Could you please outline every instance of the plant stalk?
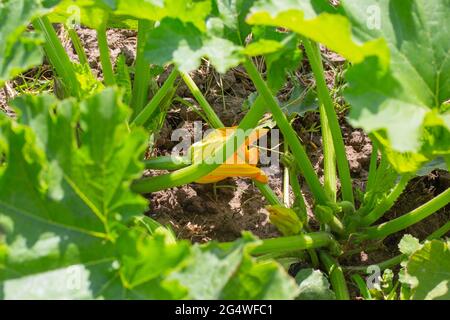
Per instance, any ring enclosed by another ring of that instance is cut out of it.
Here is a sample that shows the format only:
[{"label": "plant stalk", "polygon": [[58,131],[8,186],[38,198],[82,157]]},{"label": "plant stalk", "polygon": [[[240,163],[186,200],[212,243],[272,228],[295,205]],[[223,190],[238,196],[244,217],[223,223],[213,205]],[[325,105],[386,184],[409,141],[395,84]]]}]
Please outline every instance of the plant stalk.
[{"label": "plant stalk", "polygon": [[350,172],[348,160],[346,155],[346,151],[338,118],[335,109],[334,104],[329,92],[324,75],[324,71],[319,48],[317,44],[308,39],[304,39],[303,42],[312,69],[316,79],[317,90],[319,98],[324,107],[327,117],[329,129],[330,129],[334,147],[339,175],[341,182],[342,196],[344,201],[348,201],[354,204],[353,187]]},{"label": "plant stalk", "polygon": [[[283,175],[283,201],[284,205],[288,208],[290,207],[290,171],[289,167],[285,166],[284,168]],[[285,148],[285,152],[288,153],[289,151],[286,143]]]},{"label": "plant stalk", "polygon": [[147,62],[145,58],[145,47],[149,30],[151,30],[152,26],[152,22],[145,20],[139,20],[138,25],[137,50],[136,56],[135,67],[135,76],[133,86],[133,91],[132,95],[131,106],[133,109],[133,117],[137,116],[141,112],[145,105],[148,97],[148,92],[151,78],[150,71],[150,66]]},{"label": "plant stalk", "polygon": [[375,184],[376,180],[377,167],[378,159],[378,144],[375,139],[374,140],[372,136],[372,150],[369,168],[369,172],[368,176],[367,185],[365,189],[366,193],[371,191],[373,188]]},{"label": "plant stalk", "polygon": [[190,91],[193,95],[205,113],[208,121],[210,125],[214,128],[220,128],[224,127],[224,125],[204,96],[201,91],[193,80],[188,73],[184,72],[180,72],[181,77],[188,87]]},{"label": "plant stalk", "polygon": [[107,37],[106,22],[97,30],[97,37],[99,50],[100,54],[100,58],[104,80],[105,86],[113,86],[115,83],[114,73],[110,57],[109,46],[108,47]]},{"label": "plant stalk", "polygon": [[262,244],[257,247],[251,251],[251,255],[262,255],[272,253],[277,253],[288,252],[311,249],[326,247],[330,245],[335,241],[332,236],[328,233],[324,232],[317,232],[315,233],[310,233],[287,237],[282,237],[267,239],[262,240]]},{"label": "plant stalk", "polygon": [[57,74],[61,77],[64,82],[65,87],[69,90],[69,94],[74,97],[79,98],[80,94],[80,87],[71,61],[60,41],[53,27],[48,18],[44,16],[33,21],[33,27],[44,35],[46,42],[44,45],[45,52],[50,62],[55,69]]},{"label": "plant stalk", "polygon": [[187,157],[173,156],[163,156],[145,160],[144,163],[145,169],[156,170],[176,170],[184,168],[191,165],[191,161]]},{"label": "plant stalk", "polygon": [[448,189],[439,195],[418,208],[400,217],[385,223],[365,229],[360,236],[362,240],[378,239],[383,238],[397,232],[405,229],[421,221],[437,211],[443,207],[450,203],[450,189]]},{"label": "plant stalk", "polygon": [[350,300],[348,289],[343,271],[342,269],[336,260],[324,250],[319,250],[319,256],[325,269],[328,273],[333,290],[335,292],[337,300]]},{"label": "plant stalk", "polygon": [[330,128],[328,124],[328,120],[323,102],[320,105],[320,117],[322,132],[323,149],[324,159],[324,186],[325,190],[332,201],[336,201],[337,195],[337,184],[336,159],[332,136]]},{"label": "plant stalk", "polygon": [[163,85],[149,102],[136,117],[132,122],[130,126],[139,126],[144,125],[160,105],[163,100],[173,87],[174,83],[178,76],[178,71],[175,69],[173,69],[168,78]]},{"label": "plant stalk", "polygon": [[73,28],[67,27],[66,27],[70,38],[77,54],[80,64],[89,66],[88,58],[77,33]]},{"label": "plant stalk", "polygon": [[362,218],[361,226],[369,226],[381,218],[387,211],[391,209],[399,197],[403,192],[409,182],[413,176],[411,175],[403,175],[400,180],[393,189],[386,199],[385,199],[379,204],[369,214]]}]

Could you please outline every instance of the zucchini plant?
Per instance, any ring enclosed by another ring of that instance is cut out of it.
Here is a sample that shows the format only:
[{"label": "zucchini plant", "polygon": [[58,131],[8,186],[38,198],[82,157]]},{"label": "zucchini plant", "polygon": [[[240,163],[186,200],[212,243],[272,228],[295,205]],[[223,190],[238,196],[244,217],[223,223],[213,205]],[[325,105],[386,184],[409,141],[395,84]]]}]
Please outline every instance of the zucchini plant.
[{"label": "zucchini plant", "polygon": [[[51,95],[21,96],[10,102],[17,115],[16,119],[0,116],[0,298],[215,299],[349,299],[349,273],[365,298],[373,298],[362,277],[364,267],[340,265],[354,247],[361,250],[424,220],[450,203],[450,189],[398,218],[381,222],[420,169],[432,161],[450,164],[450,42],[447,35],[450,30],[450,6],[447,0],[341,0],[337,6],[326,0],[217,0],[179,1],[9,0],[0,2],[0,85],[41,62],[45,54],[62,89],[57,97]],[[230,176],[250,177],[267,201],[270,221],[278,228],[282,236],[260,240],[246,232],[235,242],[197,245],[178,239],[170,229],[143,215],[147,207],[146,194],[191,183],[213,183]],[[445,223],[413,251],[401,246],[402,256],[378,263],[384,270],[403,263],[399,284],[377,295],[386,298],[449,298],[449,293],[444,284],[450,271],[448,263],[434,263],[448,254],[448,242],[440,241],[450,230],[450,223]],[[178,82],[184,82],[198,103],[209,126],[216,130],[197,146],[210,148],[199,157],[194,144],[188,157],[178,158],[160,157],[144,158],[150,137],[159,131],[174,97]],[[302,56],[306,57],[314,75],[319,107],[324,159],[323,183],[317,174],[305,149],[277,97],[291,72],[298,69]],[[369,134],[373,147],[367,183],[363,191],[356,188],[352,182],[340,121],[326,81],[320,44],[347,59],[345,99],[350,104],[349,123]],[[255,97],[238,127],[228,130],[188,73],[200,67],[205,58],[220,74],[241,65],[256,89]],[[268,178],[254,165],[246,163],[247,156],[255,156],[249,147],[262,117],[269,112],[284,137],[284,201],[269,187]],[[109,28],[124,28],[138,31],[134,77],[122,58],[111,62],[107,34]],[[72,20],[83,26],[96,30],[103,78],[94,77]],[[57,35],[55,23],[67,30],[80,61],[71,61]],[[281,266],[287,262],[305,261],[312,267],[301,270],[294,280]],[[151,66],[170,68],[170,75],[159,88]],[[306,203],[298,177],[303,177],[314,200]],[[162,169],[170,173],[143,178],[144,169]],[[244,164],[226,163],[244,151]],[[311,207],[319,228],[308,219],[307,204]],[[254,63],[257,59],[265,62],[263,73]],[[427,262],[422,270],[417,267],[422,256]],[[432,278],[426,275],[438,268],[443,269]],[[288,195],[290,188],[294,195],[292,202]]]}]

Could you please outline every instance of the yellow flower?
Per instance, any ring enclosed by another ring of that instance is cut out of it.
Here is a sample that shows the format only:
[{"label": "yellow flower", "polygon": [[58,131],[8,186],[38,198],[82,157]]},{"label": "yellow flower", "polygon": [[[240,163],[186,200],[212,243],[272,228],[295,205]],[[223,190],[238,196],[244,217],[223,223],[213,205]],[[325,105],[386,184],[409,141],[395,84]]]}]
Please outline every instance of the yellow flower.
[{"label": "yellow flower", "polygon": [[[196,181],[201,184],[214,183],[225,179],[229,177],[244,177],[251,178],[262,183],[267,183],[268,179],[264,172],[257,167],[259,153],[257,147],[251,147],[252,144],[263,136],[267,134],[268,130],[264,129],[257,129],[250,134],[245,141],[230,158],[209,174]],[[236,127],[215,129],[210,133],[201,141],[196,143],[191,147],[190,151],[193,163],[200,163],[209,157],[236,132]],[[217,161],[221,160],[222,156],[218,154]]]}]

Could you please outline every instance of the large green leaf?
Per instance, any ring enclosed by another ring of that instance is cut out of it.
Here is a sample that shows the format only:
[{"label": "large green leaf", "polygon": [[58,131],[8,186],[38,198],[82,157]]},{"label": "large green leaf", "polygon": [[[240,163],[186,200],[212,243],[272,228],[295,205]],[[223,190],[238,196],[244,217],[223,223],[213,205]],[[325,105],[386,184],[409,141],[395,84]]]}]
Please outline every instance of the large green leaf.
[{"label": "large green leaf", "polygon": [[220,37],[228,39],[238,45],[244,45],[247,37],[248,37],[252,30],[251,26],[247,24],[245,20],[247,15],[255,0],[212,0],[213,6],[212,14],[208,19],[207,23],[210,33]]},{"label": "large green leaf", "polygon": [[406,264],[403,274],[400,279],[403,283],[409,285],[412,290],[411,298],[420,300],[427,299],[441,299],[446,300],[450,299],[450,243],[436,240],[426,242],[420,249],[411,254]]},{"label": "large green leaf", "polygon": [[333,300],[337,298],[334,293],[330,288],[330,284],[328,280],[325,276],[321,271],[312,269],[311,268],[307,268],[299,271],[296,276],[296,280],[299,285],[299,293],[297,297],[298,300]]},{"label": "large green leaf", "polygon": [[293,279],[289,279],[282,267],[273,262],[255,262],[247,252],[256,243],[254,238],[248,234],[244,234],[243,238],[235,242],[232,247],[225,250],[214,242],[203,247],[195,247],[190,262],[181,270],[171,275],[169,279],[175,279],[189,289],[189,298],[196,299],[294,299],[297,293],[297,289]]},{"label": "large green leaf", "polygon": [[46,10],[41,4],[41,0],[15,0],[13,1],[0,2],[0,87],[2,87],[3,83],[16,76],[21,72],[41,63],[42,62],[43,54],[39,47],[43,40],[39,38],[34,34],[25,32],[28,25],[33,17],[46,12]]},{"label": "large green leaf", "polygon": [[75,3],[71,0],[63,0],[55,9],[50,16],[51,20],[56,22],[71,23],[80,23],[91,28],[97,29],[105,22],[112,27],[134,28],[138,25],[132,20],[141,19],[155,21],[161,20],[165,17],[177,18],[184,21],[193,23],[196,27],[202,30],[206,30],[205,20],[211,10],[211,0],[190,1],[182,0],[79,0]]},{"label": "large green leaf", "polygon": [[[15,120],[0,115],[0,152],[3,156],[0,168],[0,299],[179,299],[199,296],[202,288],[211,286],[209,279],[217,278],[210,292],[222,292],[214,298],[292,298],[292,278],[275,262],[258,262],[249,256],[248,251],[259,241],[249,236],[231,245],[232,249],[222,250],[218,245],[212,244],[205,247],[193,246],[185,241],[176,242],[172,233],[151,219],[140,216],[148,205],[142,196],[132,193],[130,183],[142,174],[143,166],[140,160],[145,149],[146,135],[142,129],[130,130],[127,124],[129,111],[122,103],[122,96],[113,88],[109,88],[82,101],[70,100],[59,101],[49,95],[20,97],[12,103],[19,117]],[[216,268],[221,262],[225,273],[217,275]],[[192,278],[177,279],[178,274],[191,274]]]},{"label": "large green leaf", "polygon": [[250,14],[247,19],[247,23],[258,25],[267,25],[286,28],[315,41],[324,44],[330,49],[339,53],[352,62],[357,63],[362,61],[369,56],[377,56],[382,62],[387,64],[389,60],[389,53],[384,40],[380,39],[371,40],[363,43],[359,42],[352,34],[351,25],[347,18],[343,16],[340,10],[331,6],[329,0],[259,0],[251,10]]},{"label": "large green leaf", "polygon": [[145,200],[129,190],[130,182],[141,174],[142,166],[138,159],[144,147],[145,135],[139,131],[129,132],[125,122],[128,112],[120,102],[120,96],[110,89],[89,99],[79,107],[74,101],[69,100],[59,103],[49,96],[32,97],[27,95],[13,102],[20,116],[20,124],[3,118],[1,129],[2,148],[6,156],[6,167],[2,168],[0,180],[0,218],[2,229],[6,230],[6,239],[9,249],[7,274],[13,273],[22,275],[44,271],[76,262],[90,263],[111,256],[111,252],[106,244],[112,236],[109,231],[115,224],[128,220],[131,216],[142,212],[146,206]]},{"label": "large green leaf", "polygon": [[[351,68],[347,76],[350,86],[346,92],[346,98],[352,105],[350,120],[353,125],[364,128],[368,132],[373,132],[386,147],[392,163],[398,171],[406,172],[418,170],[426,162],[437,156],[450,156],[450,115],[444,103],[450,99],[450,43],[448,36],[450,29],[450,0],[408,0],[404,1],[374,0],[344,1],[342,5],[353,26],[353,31],[362,42],[382,37],[386,39],[391,53],[391,62],[386,73],[382,62],[373,58]],[[380,24],[366,23],[371,19],[378,19]]]},{"label": "large green leaf", "polygon": [[185,23],[178,19],[166,18],[161,21],[160,25],[149,32],[148,41],[145,50],[146,57],[149,62],[161,65],[168,63],[175,63],[179,70],[187,72],[198,68],[201,62],[201,58],[207,57],[211,63],[219,72],[223,73],[230,68],[238,65],[242,59],[241,48],[229,40],[210,35],[202,32],[191,23]]}]

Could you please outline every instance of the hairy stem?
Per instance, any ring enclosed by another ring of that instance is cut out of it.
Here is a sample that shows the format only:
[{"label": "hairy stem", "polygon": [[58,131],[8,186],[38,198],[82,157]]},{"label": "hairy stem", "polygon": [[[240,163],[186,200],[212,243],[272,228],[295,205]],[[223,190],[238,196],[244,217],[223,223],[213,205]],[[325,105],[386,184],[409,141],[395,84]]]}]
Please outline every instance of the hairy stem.
[{"label": "hairy stem", "polygon": [[191,165],[191,161],[187,157],[173,156],[161,156],[163,157],[158,157],[146,160],[144,162],[145,169],[158,170],[176,170],[184,168]]},{"label": "hairy stem", "polygon": [[368,226],[372,224],[381,218],[387,211],[391,209],[399,197],[403,192],[409,182],[413,176],[411,175],[404,175],[396,185],[388,196],[379,204],[369,214],[362,218],[361,225],[364,226]]},{"label": "hairy stem", "polygon": [[[290,206],[290,171],[289,167],[285,166],[284,168],[283,175],[283,202],[285,206],[289,208]],[[285,146],[285,152],[287,153],[289,152],[287,144]]]},{"label": "hairy stem", "polygon": [[[383,271],[386,269],[390,269],[395,266],[399,264],[404,260],[409,257],[405,254],[401,254],[394,257],[384,261],[375,264],[381,269],[379,270]],[[450,221],[441,227],[426,238],[426,240],[432,240],[439,239],[450,231]],[[348,266],[343,268],[346,270],[363,272],[367,272],[367,266]]]},{"label": "hairy stem", "polygon": [[332,137],[331,131],[329,126],[325,108],[323,102],[320,106],[320,117],[322,132],[323,149],[324,157],[324,187],[330,198],[334,201],[336,201],[337,195],[337,189],[336,166],[336,160]]},{"label": "hairy stem", "polygon": [[319,250],[319,256],[321,260],[324,267],[328,273],[333,290],[335,292],[337,300],[349,300],[350,298],[345,278],[344,274],[342,269],[336,260],[324,250]]},{"label": "hairy stem", "polygon": [[290,170],[289,175],[290,173],[290,184],[292,188],[293,192],[295,196],[294,203],[294,205],[297,205],[302,211],[303,209],[305,213],[306,211],[306,205],[305,201],[298,178],[295,172],[296,171]]},{"label": "hairy stem", "polygon": [[136,117],[132,122],[130,126],[140,126],[145,124],[155,111],[160,105],[163,100],[173,87],[174,83],[178,76],[178,72],[175,68],[170,74],[168,78],[163,85],[149,102]]},{"label": "hairy stem", "polygon": [[106,22],[97,30],[97,37],[99,50],[100,54],[100,58],[104,80],[105,85],[109,86],[113,86],[115,83],[114,73],[110,58],[109,46],[108,45],[107,39]]},{"label": "hairy stem", "polygon": [[310,64],[316,79],[317,90],[319,98],[324,107],[326,114],[329,128],[333,141],[339,175],[341,182],[342,196],[344,201],[348,201],[354,204],[354,200],[352,183],[349,166],[346,154],[346,151],[339,122],[332,99],[329,92],[324,75],[324,71],[319,48],[317,44],[308,39],[304,39],[303,43],[310,62]]},{"label": "hairy stem", "polygon": [[183,80],[186,84],[193,95],[205,113],[209,123],[213,128],[220,128],[224,126],[222,122],[204,96],[201,91],[187,72],[181,72],[180,74]]},{"label": "hairy stem", "polygon": [[135,76],[133,86],[133,91],[132,95],[131,106],[133,109],[133,116],[136,116],[141,112],[145,105],[148,97],[148,93],[151,75],[150,74],[150,65],[146,61],[144,56],[145,54],[145,47],[147,39],[148,32],[152,27],[152,22],[145,20],[139,20],[138,25],[137,50],[135,64]]},{"label": "hairy stem", "polygon": [[266,184],[256,181],[254,181],[256,187],[258,188],[265,198],[270,205],[282,205],[282,203],[278,197],[273,191],[268,184]]},{"label": "hairy stem", "polygon": [[44,16],[33,21],[33,27],[44,35],[46,41],[44,47],[45,52],[50,62],[55,69],[57,74],[61,77],[68,92],[71,96],[79,98],[80,93],[80,89],[76,74],[71,61],[60,41],[53,27],[48,18]]},{"label": "hairy stem", "polygon": [[365,192],[368,192],[372,190],[375,184],[376,180],[377,167],[378,157],[378,144],[375,139],[371,139],[372,141],[372,150],[370,162],[368,178],[366,187]]},{"label": "hairy stem", "polygon": [[68,33],[76,52],[79,59],[80,64],[89,66],[88,58],[77,33],[73,28],[67,27],[67,29]]},{"label": "hairy stem", "polygon": [[330,245],[335,241],[332,236],[328,233],[324,232],[318,232],[314,233],[302,234],[301,235],[286,237],[282,237],[262,240],[262,244],[251,251],[252,255],[261,255],[271,253],[275,253],[288,252],[326,247]]},{"label": "hairy stem", "polygon": [[360,236],[362,240],[371,239],[378,239],[383,238],[397,232],[405,229],[421,221],[437,211],[449,203],[450,203],[450,189],[448,189],[433,199],[416,209],[400,217],[385,223],[365,229]]}]

